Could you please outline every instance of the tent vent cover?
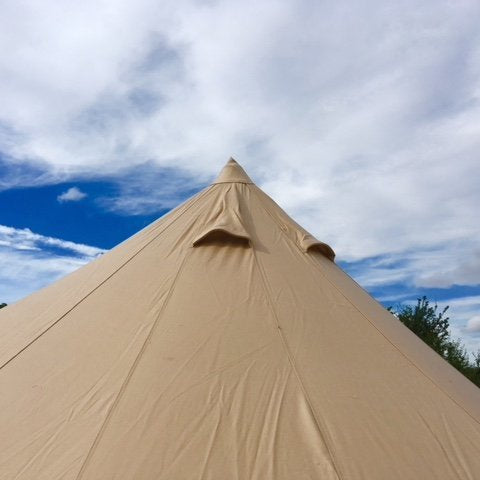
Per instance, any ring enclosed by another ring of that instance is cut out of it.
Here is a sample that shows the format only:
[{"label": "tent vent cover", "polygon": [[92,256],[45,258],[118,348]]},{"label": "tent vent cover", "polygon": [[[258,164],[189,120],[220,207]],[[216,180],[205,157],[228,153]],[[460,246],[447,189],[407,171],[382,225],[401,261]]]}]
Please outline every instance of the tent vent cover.
[{"label": "tent vent cover", "polygon": [[214,227],[209,229],[196,238],[192,245],[195,247],[202,245],[214,244],[217,245],[222,244],[239,245],[250,246],[250,239],[248,235],[234,232],[226,228],[218,228]]}]

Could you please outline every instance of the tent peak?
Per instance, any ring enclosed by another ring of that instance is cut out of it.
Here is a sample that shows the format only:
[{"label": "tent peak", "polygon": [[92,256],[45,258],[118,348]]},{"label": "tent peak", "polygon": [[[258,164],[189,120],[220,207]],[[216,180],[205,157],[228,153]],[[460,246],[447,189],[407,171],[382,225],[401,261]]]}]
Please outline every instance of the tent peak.
[{"label": "tent peak", "polygon": [[217,178],[213,183],[215,184],[222,183],[239,183],[254,184],[250,178],[245,171],[237,162],[231,157],[221,171]]}]

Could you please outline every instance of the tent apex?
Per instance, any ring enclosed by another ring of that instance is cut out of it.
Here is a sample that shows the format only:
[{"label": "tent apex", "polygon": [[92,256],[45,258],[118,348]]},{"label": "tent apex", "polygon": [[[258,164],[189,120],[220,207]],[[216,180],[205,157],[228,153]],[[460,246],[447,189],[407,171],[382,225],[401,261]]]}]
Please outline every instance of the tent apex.
[{"label": "tent apex", "polygon": [[217,178],[213,183],[215,184],[222,183],[241,183],[252,184],[253,182],[242,167],[238,163],[233,157],[230,157],[228,161],[221,171]]}]

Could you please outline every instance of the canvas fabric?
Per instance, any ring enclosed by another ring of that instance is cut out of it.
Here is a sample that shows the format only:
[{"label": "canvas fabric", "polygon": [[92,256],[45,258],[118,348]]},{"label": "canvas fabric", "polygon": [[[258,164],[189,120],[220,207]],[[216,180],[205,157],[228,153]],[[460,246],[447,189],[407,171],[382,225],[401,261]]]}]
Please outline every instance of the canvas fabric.
[{"label": "canvas fabric", "polygon": [[237,162],[230,160],[214,183],[181,206],[98,259],[52,285],[0,311],[0,478],[7,480],[357,480],[480,479],[480,390],[456,371],[381,306],[335,264],[333,250],[300,227],[253,183]]}]

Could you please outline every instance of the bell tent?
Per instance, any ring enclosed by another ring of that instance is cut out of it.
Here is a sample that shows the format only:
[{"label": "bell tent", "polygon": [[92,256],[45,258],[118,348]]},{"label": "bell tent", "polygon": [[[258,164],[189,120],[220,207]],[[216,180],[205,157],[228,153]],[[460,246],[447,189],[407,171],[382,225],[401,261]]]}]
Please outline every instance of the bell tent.
[{"label": "bell tent", "polygon": [[309,235],[260,190],[234,160],[230,160],[212,185],[108,253],[52,285],[0,311],[0,478],[4,480],[401,480],[480,479],[480,391],[429,348],[364,291],[334,263],[333,249]]}]

